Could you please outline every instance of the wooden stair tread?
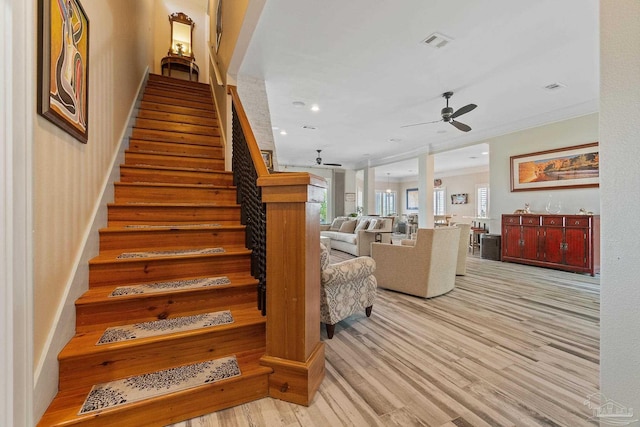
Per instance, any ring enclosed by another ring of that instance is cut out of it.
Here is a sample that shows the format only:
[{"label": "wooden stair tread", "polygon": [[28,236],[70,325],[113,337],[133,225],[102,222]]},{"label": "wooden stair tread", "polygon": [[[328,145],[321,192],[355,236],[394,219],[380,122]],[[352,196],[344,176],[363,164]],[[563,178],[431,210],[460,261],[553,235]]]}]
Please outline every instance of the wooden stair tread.
[{"label": "wooden stair tread", "polygon": [[102,234],[108,234],[149,233],[151,234],[158,231],[176,230],[177,231],[222,231],[245,230],[246,226],[241,224],[235,225],[225,225],[223,224],[212,226],[203,223],[201,224],[177,224],[157,225],[155,224],[149,227],[134,226],[130,227],[124,226],[109,226],[98,230]]},{"label": "wooden stair tread", "polygon": [[[245,352],[236,354],[241,373],[240,376],[201,386],[137,402],[107,410],[81,415],[77,415],[92,386],[88,386],[60,391],[37,426],[44,427],[57,426],[86,425],[92,421],[92,425],[99,426],[109,422],[116,423],[120,425],[133,425],[137,426],[166,424],[164,414],[158,412],[163,408],[170,412],[174,412],[181,406],[181,402],[187,402],[195,400],[205,411],[210,412],[267,396],[269,390],[253,390],[253,387],[242,387],[241,393],[247,394],[247,398],[242,399],[235,396],[228,402],[215,402],[215,396],[220,400],[224,399],[224,390],[214,396],[212,392],[221,389],[232,389],[234,384],[241,385],[245,383],[254,384],[256,378],[262,377],[266,378],[273,370],[260,364],[260,357],[265,353],[262,349],[251,352]],[[123,409],[134,420],[126,422],[121,414]],[[186,418],[174,418],[173,422],[182,420]],[[116,418],[108,418],[110,414]],[[212,406],[207,409],[207,403]],[[200,401],[207,402],[200,405]]]},{"label": "wooden stair tread", "polygon": [[222,156],[214,156],[206,154],[187,153],[181,152],[181,153],[166,151],[156,151],[140,149],[129,149],[125,152],[131,153],[135,153],[156,155],[160,155],[168,157],[185,158],[209,159],[214,160],[222,160],[225,158]]},{"label": "wooden stair tread", "polygon": [[166,187],[172,188],[193,189],[215,189],[234,190],[237,188],[234,186],[225,185],[205,184],[192,184],[170,183],[141,182],[116,182],[115,185],[119,187],[138,187],[142,186],[159,188]]},{"label": "wooden stair tread", "polygon": [[206,208],[237,208],[241,205],[238,204],[225,202],[226,203],[181,203],[177,202],[173,203],[151,202],[148,203],[144,202],[139,203],[129,202],[122,203],[120,202],[114,202],[112,203],[108,203],[108,207],[133,207],[137,206],[150,207],[169,207]]},{"label": "wooden stair tread", "polygon": [[233,176],[233,172],[229,171],[219,170],[204,169],[188,167],[176,166],[169,166],[137,164],[121,164],[120,167],[130,168],[135,169],[148,169],[164,171],[179,171],[198,172],[228,175],[229,176]]},{"label": "wooden stair tread", "polygon": [[222,175],[233,176],[233,172],[229,171],[223,171],[213,170],[209,169],[205,170],[197,168],[193,168],[176,166],[159,166],[149,165],[125,164],[121,164],[120,168],[150,170],[164,171],[173,172],[171,171],[191,172],[198,172],[208,174],[215,174]]},{"label": "wooden stair tread", "polygon": [[200,117],[212,119],[216,119],[217,116],[213,110],[204,110],[198,109],[182,106],[155,102],[146,100],[148,101],[143,100],[141,103],[141,108],[148,110],[165,112],[181,114],[187,115],[195,117]]},{"label": "wooden stair tread", "polygon": [[[185,331],[175,332],[149,337],[99,345],[96,344],[105,332],[105,330],[93,331],[75,335],[62,350],[58,357],[59,360],[106,352],[115,349],[121,349],[125,347],[143,346],[153,342],[168,341],[184,337],[208,334],[214,331],[223,331],[231,329],[236,329],[246,325],[266,323],[266,317],[262,316],[260,311],[254,307],[248,308],[247,307],[235,308],[231,307],[230,310],[234,319],[233,323]],[[186,317],[184,316],[172,316],[171,318]]]},{"label": "wooden stair tread", "polygon": [[[198,292],[215,289],[222,289],[234,287],[252,286],[258,284],[258,281],[248,273],[229,273],[224,275],[229,279],[231,283],[224,285],[218,285],[214,287],[206,287],[191,289],[168,289],[162,293],[144,294],[134,294],[116,297],[108,297],[119,285],[91,288],[84,293],[76,302],[76,306],[88,305],[105,300],[115,303],[126,300],[139,299],[145,299],[150,296],[185,293],[194,292]],[[198,279],[202,277],[184,277],[183,280]],[[132,286],[140,284],[144,284],[144,282],[134,284],[128,284],[122,286]]]},{"label": "wooden stair tread", "polygon": [[181,123],[171,122],[153,119],[142,118],[138,118],[135,123],[135,128],[142,129],[164,130],[174,132],[179,132],[189,134],[196,134],[214,136],[220,136],[220,131],[218,126],[211,126],[186,123]]},{"label": "wooden stair tread", "polygon": [[161,121],[185,123],[207,126],[219,127],[219,123],[217,117],[209,118],[184,114],[167,112],[148,109],[146,108],[141,108],[138,112],[138,118],[147,118]]}]

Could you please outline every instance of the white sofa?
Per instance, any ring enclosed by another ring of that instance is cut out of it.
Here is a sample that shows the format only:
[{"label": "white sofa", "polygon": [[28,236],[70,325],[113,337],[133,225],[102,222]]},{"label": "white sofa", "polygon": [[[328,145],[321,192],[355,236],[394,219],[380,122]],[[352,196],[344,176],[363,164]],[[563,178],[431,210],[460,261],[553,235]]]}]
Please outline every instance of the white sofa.
[{"label": "white sofa", "polygon": [[[333,221],[331,225],[321,225],[321,236],[331,238],[331,248],[346,252],[356,256],[369,256],[371,252],[371,245],[375,240],[376,235],[380,236],[382,241],[389,241],[393,223],[393,218],[380,217],[376,216],[362,216],[358,217],[338,217]],[[349,223],[353,228],[342,226],[348,221],[355,221],[355,223]],[[344,231],[346,227],[350,231]],[[339,231],[342,227],[343,231]]]}]

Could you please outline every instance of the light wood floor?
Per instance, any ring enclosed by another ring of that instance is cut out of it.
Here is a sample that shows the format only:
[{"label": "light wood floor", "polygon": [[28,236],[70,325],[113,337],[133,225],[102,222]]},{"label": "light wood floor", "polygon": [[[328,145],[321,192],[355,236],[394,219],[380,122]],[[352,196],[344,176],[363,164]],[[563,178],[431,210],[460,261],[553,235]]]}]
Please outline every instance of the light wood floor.
[{"label": "light wood floor", "polygon": [[323,338],[326,345],[326,377],[310,407],[303,407],[268,398],[174,425],[179,427],[224,426],[426,426],[460,427],[475,426],[569,426],[597,425],[588,419],[593,413],[583,404],[589,395],[598,391],[599,361],[599,278],[470,257],[466,276],[457,278],[455,289],[444,296],[426,300],[380,289],[371,318],[356,315],[338,324],[334,338],[328,341],[323,327]]}]

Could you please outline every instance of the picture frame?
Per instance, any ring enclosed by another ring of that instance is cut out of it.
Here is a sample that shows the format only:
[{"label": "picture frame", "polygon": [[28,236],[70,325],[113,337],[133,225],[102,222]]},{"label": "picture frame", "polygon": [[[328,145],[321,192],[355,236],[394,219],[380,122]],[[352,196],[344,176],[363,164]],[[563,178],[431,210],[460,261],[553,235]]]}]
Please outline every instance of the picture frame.
[{"label": "picture frame", "polygon": [[38,91],[37,110],[39,114],[81,142],[86,144],[88,140],[89,72],[89,20],[79,0],[70,0],[66,2],[59,2],[48,0],[38,0]]},{"label": "picture frame", "polygon": [[599,187],[599,149],[598,142],[584,144],[514,156],[510,157],[511,192],[595,187]]},{"label": "picture frame", "polygon": [[462,193],[458,194],[452,194],[451,197],[451,203],[454,204],[467,204],[468,202],[468,193]]},{"label": "picture frame", "polygon": [[406,190],[406,209],[409,210],[418,210],[419,206],[418,201],[419,203],[419,193],[418,188],[411,188]]},{"label": "picture frame", "polygon": [[215,11],[215,23],[216,21],[215,33],[214,44],[216,54],[219,50],[222,34],[222,0],[216,0]]},{"label": "picture frame", "polygon": [[261,154],[269,172],[273,172],[273,151],[271,150],[261,150]]}]

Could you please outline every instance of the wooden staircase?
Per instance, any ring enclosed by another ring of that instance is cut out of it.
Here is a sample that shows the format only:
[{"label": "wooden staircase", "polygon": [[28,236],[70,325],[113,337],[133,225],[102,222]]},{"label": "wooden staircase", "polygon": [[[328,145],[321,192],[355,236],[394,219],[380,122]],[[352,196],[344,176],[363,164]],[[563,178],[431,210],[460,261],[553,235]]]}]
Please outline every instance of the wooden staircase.
[{"label": "wooden staircase", "polygon": [[[93,425],[162,426],[267,396],[270,369],[260,365],[259,360],[265,353],[265,319],[256,308],[256,281],[250,274],[250,251],[245,246],[245,228],[240,223],[240,212],[231,173],[224,171],[224,155],[209,85],[150,75],[121,172],[121,180],[115,184],[115,202],[108,205],[108,227],[100,231],[100,254],[90,261],[89,289],[76,303],[76,334],[59,355],[59,392],[40,421],[41,426]],[[93,385],[219,358],[236,355],[241,375],[188,389],[77,415]],[[106,328],[221,311],[230,309],[234,323],[97,345]],[[230,282],[223,285],[110,297],[116,287],[226,276]],[[152,256],[144,258],[117,258],[125,252],[173,251],[223,247],[224,252],[189,255]]]}]

